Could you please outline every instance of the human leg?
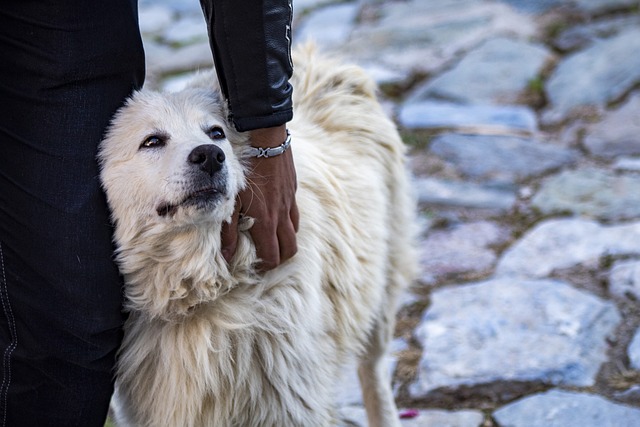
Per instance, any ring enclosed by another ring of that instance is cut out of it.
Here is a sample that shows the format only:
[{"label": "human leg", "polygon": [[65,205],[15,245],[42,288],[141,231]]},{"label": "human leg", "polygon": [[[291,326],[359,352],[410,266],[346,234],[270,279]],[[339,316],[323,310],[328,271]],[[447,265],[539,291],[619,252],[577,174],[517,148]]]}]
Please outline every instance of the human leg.
[{"label": "human leg", "polygon": [[97,426],[103,423],[112,389],[112,369],[121,337],[121,282],[112,259],[111,232],[105,200],[99,186],[95,155],[105,127],[113,113],[131,91],[142,84],[144,69],[142,48],[138,31],[135,0],[97,1],[16,1],[3,1],[0,11],[0,122],[0,354],[0,425],[59,426]]}]

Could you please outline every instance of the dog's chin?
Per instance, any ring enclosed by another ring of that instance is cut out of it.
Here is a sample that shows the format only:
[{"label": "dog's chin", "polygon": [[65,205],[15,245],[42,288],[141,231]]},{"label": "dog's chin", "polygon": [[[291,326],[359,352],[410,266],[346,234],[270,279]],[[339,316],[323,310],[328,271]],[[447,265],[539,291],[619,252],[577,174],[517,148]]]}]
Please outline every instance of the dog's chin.
[{"label": "dog's chin", "polygon": [[221,205],[223,201],[227,199],[226,192],[212,187],[208,187],[190,193],[183,197],[177,202],[169,202],[165,201],[159,204],[156,209],[158,216],[169,218],[175,216],[178,211],[182,209],[186,213],[201,214],[205,214],[213,212]]}]

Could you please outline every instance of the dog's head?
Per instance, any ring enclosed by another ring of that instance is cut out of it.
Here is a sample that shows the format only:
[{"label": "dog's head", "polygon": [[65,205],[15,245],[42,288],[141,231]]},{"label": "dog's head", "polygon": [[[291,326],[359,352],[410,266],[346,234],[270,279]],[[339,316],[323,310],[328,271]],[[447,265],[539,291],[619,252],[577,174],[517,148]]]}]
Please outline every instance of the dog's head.
[{"label": "dog's head", "polygon": [[192,87],[179,92],[164,94],[145,91],[138,92],[117,112],[100,148],[101,178],[119,232],[134,232],[142,227],[171,228],[203,222],[221,223],[232,215],[236,194],[245,185],[239,154],[247,138],[234,130],[228,121],[226,107],[218,91],[210,88]]},{"label": "dog's head", "polygon": [[[235,285],[219,250],[221,226],[232,215],[237,194],[246,184],[241,160],[248,147],[248,137],[236,131],[229,123],[226,105],[219,91],[212,87],[192,86],[180,92],[167,94],[145,91],[135,93],[116,114],[100,147],[101,178],[115,225],[115,237],[119,267],[125,277],[128,306],[135,311],[167,319],[190,313],[192,308],[203,302],[212,301]],[[236,252],[235,263],[241,262]],[[211,73],[208,81],[215,81]]]}]

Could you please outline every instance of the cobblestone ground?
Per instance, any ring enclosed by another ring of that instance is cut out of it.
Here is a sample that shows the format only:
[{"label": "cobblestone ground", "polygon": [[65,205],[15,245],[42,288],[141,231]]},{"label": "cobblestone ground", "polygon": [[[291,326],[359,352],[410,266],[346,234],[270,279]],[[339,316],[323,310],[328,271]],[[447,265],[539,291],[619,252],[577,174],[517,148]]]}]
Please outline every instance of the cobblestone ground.
[{"label": "cobblestone ground", "polygon": [[[640,3],[636,0],[417,0],[357,1],[295,0],[294,42],[314,39],[323,51],[335,52],[367,69],[380,85],[380,96],[411,149],[411,163],[422,221],[420,245],[422,276],[406,297],[398,317],[397,335],[389,361],[403,426],[602,427],[640,426],[640,85]],[[140,18],[147,54],[150,87],[178,89],[192,70],[211,66],[211,56],[199,3],[194,0],[142,0]],[[338,393],[346,425],[366,426],[354,372],[348,371]]]}]

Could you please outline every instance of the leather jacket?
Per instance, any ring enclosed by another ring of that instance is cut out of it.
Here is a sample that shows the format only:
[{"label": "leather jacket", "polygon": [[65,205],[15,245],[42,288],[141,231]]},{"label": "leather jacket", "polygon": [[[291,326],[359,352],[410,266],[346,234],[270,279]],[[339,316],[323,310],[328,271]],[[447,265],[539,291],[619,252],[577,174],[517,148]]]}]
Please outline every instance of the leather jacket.
[{"label": "leather jacket", "polygon": [[292,119],[292,88],[289,82],[293,68],[291,60],[291,33],[292,11],[291,0],[200,0],[208,26],[211,47],[217,72],[223,92],[228,101],[231,112],[231,120],[238,131],[244,131],[281,125]]}]

